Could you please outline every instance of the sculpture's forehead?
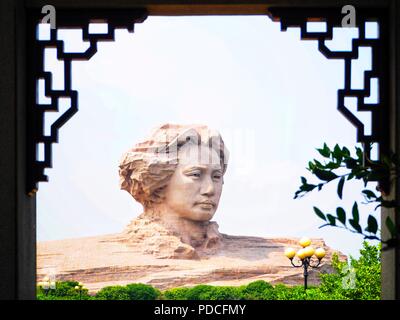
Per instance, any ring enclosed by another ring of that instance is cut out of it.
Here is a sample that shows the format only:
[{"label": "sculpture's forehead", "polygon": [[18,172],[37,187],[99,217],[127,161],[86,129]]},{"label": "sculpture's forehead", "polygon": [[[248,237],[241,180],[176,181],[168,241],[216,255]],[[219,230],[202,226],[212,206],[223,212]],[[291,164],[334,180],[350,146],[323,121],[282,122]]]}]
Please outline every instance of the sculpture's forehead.
[{"label": "sculpture's forehead", "polygon": [[179,149],[178,154],[178,158],[179,164],[184,165],[200,165],[215,168],[221,169],[221,158],[216,149],[205,145],[186,144]]}]

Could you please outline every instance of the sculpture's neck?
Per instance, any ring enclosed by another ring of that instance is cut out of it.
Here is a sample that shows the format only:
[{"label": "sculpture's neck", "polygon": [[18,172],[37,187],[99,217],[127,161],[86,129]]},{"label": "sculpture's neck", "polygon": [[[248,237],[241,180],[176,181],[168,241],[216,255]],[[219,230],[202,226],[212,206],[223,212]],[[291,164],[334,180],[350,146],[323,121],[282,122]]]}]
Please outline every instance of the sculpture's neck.
[{"label": "sculpture's neck", "polygon": [[145,210],[143,216],[160,224],[175,235],[180,237],[181,241],[194,247],[194,248],[203,247],[210,247],[216,244],[221,237],[220,233],[218,231],[218,227],[217,223],[208,221],[195,221],[183,218],[164,210],[158,208]]}]

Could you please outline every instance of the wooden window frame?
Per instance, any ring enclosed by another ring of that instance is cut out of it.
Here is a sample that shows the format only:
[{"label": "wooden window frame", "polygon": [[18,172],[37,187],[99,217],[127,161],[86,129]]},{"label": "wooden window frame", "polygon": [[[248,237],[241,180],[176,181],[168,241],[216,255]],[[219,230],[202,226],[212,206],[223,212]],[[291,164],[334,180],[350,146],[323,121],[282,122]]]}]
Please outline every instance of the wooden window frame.
[{"label": "wooden window frame", "polygon": [[[36,290],[36,194],[28,194],[28,178],[31,168],[30,143],[32,139],[30,105],[32,83],[29,70],[29,36],[30,32],[28,20],[31,10],[39,10],[49,2],[45,0],[1,0],[0,5],[0,44],[3,49],[0,52],[0,99],[1,103],[0,130],[0,149],[3,153],[0,159],[0,175],[2,179],[0,186],[0,244],[0,299],[35,299]],[[99,10],[103,9],[128,10],[136,9],[145,10],[149,16],[220,15],[266,15],[272,7],[300,8],[304,10],[338,8],[348,4],[347,1],[319,0],[207,0],[169,0],[115,0],[111,3],[105,0],[83,0],[76,2],[65,0],[54,0],[51,4],[58,10]],[[357,9],[368,10],[375,9],[384,10],[388,16],[386,38],[388,42],[387,57],[388,71],[384,79],[387,85],[387,111],[379,125],[388,131],[380,141],[386,149],[400,154],[400,4],[395,0],[360,0],[350,2]],[[382,299],[400,299],[400,249],[397,247],[382,253]],[[398,178],[389,190],[392,197],[399,201],[400,197],[400,184]],[[382,209],[382,219],[390,214],[399,227],[400,218],[390,211]]]}]

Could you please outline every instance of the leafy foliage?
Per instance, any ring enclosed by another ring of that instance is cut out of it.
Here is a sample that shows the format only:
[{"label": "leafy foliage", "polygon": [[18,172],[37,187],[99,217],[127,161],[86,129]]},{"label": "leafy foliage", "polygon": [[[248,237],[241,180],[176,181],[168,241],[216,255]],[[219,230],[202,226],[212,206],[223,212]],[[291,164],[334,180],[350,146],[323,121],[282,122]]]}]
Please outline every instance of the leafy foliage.
[{"label": "leafy foliage", "polygon": [[[362,149],[358,147],[355,148],[355,155],[352,156],[348,148],[340,147],[337,143],[332,150],[325,142],[323,147],[317,150],[319,154],[324,158],[320,161],[316,159],[309,162],[307,169],[320,180],[316,183],[309,183],[305,177],[301,177],[301,184],[299,188],[295,193],[294,199],[299,198],[316,189],[320,191],[329,183],[337,182],[337,195],[342,200],[346,182],[353,180],[362,180],[366,188],[370,182],[380,181],[390,181],[391,176],[398,173],[400,162],[397,155],[392,155],[388,157],[383,156],[381,161],[369,161],[367,166],[364,162],[364,155]],[[378,222],[373,213],[368,215],[366,227],[360,224],[359,204],[355,201],[349,213],[343,207],[337,207],[335,213],[325,213],[320,209],[316,207],[313,208],[316,215],[325,222],[321,227],[329,226],[347,229],[349,231],[363,235],[365,239],[370,239],[381,240],[379,236]],[[369,189],[363,189],[361,192],[365,199],[367,204],[374,203],[376,204],[375,210],[380,207],[395,208],[395,210],[400,211],[400,207],[393,201],[385,200],[382,195],[378,195],[373,191]],[[390,217],[387,217],[385,224],[393,238],[383,242],[387,244],[393,244],[395,239],[399,233]],[[378,187],[376,191],[381,192],[381,188]]]},{"label": "leafy foliage", "polygon": [[198,285],[194,287],[188,292],[187,297],[188,300],[208,300],[213,290],[213,287],[209,285]]},{"label": "leafy foliage", "polygon": [[186,293],[185,300],[237,300],[241,298],[241,293],[240,288],[235,287],[223,286],[198,285],[189,289]]},{"label": "leafy foliage", "polygon": [[191,289],[192,288],[184,287],[178,287],[176,288],[175,288],[164,291],[163,296],[164,299],[169,300],[186,300],[189,292]]},{"label": "leafy foliage", "polygon": [[130,300],[130,295],[128,289],[124,286],[108,286],[101,289],[101,290],[97,292],[96,296],[95,296],[97,300]]},{"label": "leafy foliage", "polygon": [[275,296],[273,290],[274,289],[272,285],[262,280],[259,280],[254,282],[250,283],[242,289],[242,295],[244,299],[249,300],[267,300],[274,299]]},{"label": "leafy foliage", "polygon": [[144,284],[140,283],[133,283],[135,284],[130,284],[126,286],[126,287],[129,297],[130,300],[154,300],[158,298],[161,294],[161,292],[157,289],[149,285]]},{"label": "leafy foliage", "polygon": [[242,298],[241,292],[240,288],[235,287],[231,286],[213,286],[211,290],[210,290],[207,298],[210,300],[238,300]]},{"label": "leafy foliage", "polygon": [[375,300],[380,299],[381,281],[380,245],[376,246],[370,245],[366,242],[364,242],[363,247],[360,251],[361,255],[359,259],[350,258],[350,262],[349,266],[346,262],[340,262],[336,254],[333,256],[332,265],[336,272],[332,274],[325,274],[321,275],[321,283],[319,290],[326,296],[330,296],[345,300],[347,299],[356,300]]}]

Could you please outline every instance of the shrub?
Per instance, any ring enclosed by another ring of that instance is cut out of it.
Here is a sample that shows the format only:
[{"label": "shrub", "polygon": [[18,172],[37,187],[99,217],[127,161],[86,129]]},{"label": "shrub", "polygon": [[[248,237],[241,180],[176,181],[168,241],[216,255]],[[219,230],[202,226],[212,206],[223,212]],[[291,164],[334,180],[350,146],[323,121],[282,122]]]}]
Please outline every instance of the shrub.
[{"label": "shrub", "polygon": [[282,284],[277,284],[274,288],[275,299],[280,300],[304,300],[305,298],[304,286],[299,286],[289,287]]},{"label": "shrub", "polygon": [[211,295],[213,290],[214,290],[212,286],[208,285],[197,285],[189,290],[187,294],[187,299],[190,300],[209,300],[209,298]]},{"label": "shrub", "polygon": [[265,288],[261,295],[260,294],[260,299],[265,300],[272,300],[276,299],[276,295],[273,287],[271,285],[271,288]]},{"label": "shrub", "polygon": [[239,287],[227,286],[217,286],[203,285],[199,285],[191,288],[183,287],[185,288],[175,288],[165,291],[163,295],[165,299],[180,300],[237,300],[242,299],[242,292]]},{"label": "shrub", "polygon": [[380,244],[377,246],[370,245],[366,242],[364,242],[363,247],[360,251],[361,255],[359,260],[351,259],[351,266],[355,269],[356,273],[356,287],[352,297],[353,299],[362,300],[375,300],[380,299],[381,287],[381,277]]},{"label": "shrub", "polygon": [[213,286],[207,294],[207,299],[212,300],[238,300],[242,298],[242,294],[239,288],[231,286]]},{"label": "shrub", "polygon": [[332,265],[335,270],[335,273],[321,275],[321,283],[320,288],[321,292],[328,296],[333,296],[337,299],[368,300],[375,300],[380,299],[381,281],[380,245],[375,246],[364,242],[363,247],[360,251],[360,259],[355,259],[350,256],[350,265],[345,262],[340,262],[337,255],[334,255],[332,259]]},{"label": "shrub", "polygon": [[187,299],[188,294],[191,289],[192,288],[182,287],[177,287],[179,288],[175,288],[167,290],[163,293],[163,297],[168,300],[187,300],[188,298]]},{"label": "shrub", "polygon": [[149,285],[138,283],[134,283],[136,284],[130,284],[126,286],[127,292],[131,300],[153,300],[157,299],[160,295],[160,291],[157,289]]},{"label": "shrub", "polygon": [[242,289],[242,295],[243,299],[250,300],[258,300],[262,299],[269,300],[274,298],[273,287],[272,285],[262,280],[258,280],[248,284],[247,286]]},{"label": "shrub", "polygon": [[95,297],[99,300],[130,300],[130,297],[129,292],[127,288],[123,286],[107,286],[98,291]]}]

